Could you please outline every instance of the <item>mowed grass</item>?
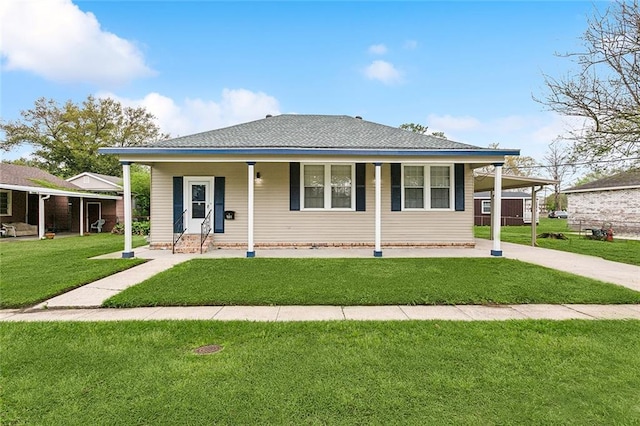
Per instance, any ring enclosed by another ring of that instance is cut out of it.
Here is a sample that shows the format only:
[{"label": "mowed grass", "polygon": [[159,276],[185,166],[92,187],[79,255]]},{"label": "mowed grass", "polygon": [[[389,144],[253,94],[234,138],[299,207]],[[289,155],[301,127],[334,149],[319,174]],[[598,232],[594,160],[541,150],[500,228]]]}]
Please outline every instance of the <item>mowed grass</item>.
[{"label": "mowed grass", "polygon": [[535,303],[640,303],[640,292],[515,260],[490,258],[322,259],[288,259],[256,258],[252,259],[196,259],[178,265],[116,295],[105,302],[108,307],[203,305],[349,305]]},{"label": "mowed grass", "polygon": [[[568,229],[566,220],[560,219],[541,218],[536,230],[537,235],[546,232],[562,232],[570,239],[564,240],[537,238],[537,243],[539,247],[595,256],[608,260],[640,266],[640,241],[620,239],[614,236],[614,241],[610,242],[597,240],[590,240]],[[506,242],[529,245],[531,244],[531,226],[506,226],[501,228],[501,240]],[[475,236],[479,238],[490,239],[490,226],[474,226]]]},{"label": "mowed grass", "polygon": [[[498,424],[628,425],[640,423],[640,338],[640,321],[520,321],[498,322],[320,322],[296,323],[200,322],[175,321],[167,322],[73,323],[0,323],[2,423],[39,425],[316,424]],[[200,345],[221,344],[224,350],[213,355],[196,355],[192,351]]]},{"label": "mowed grass", "polygon": [[[144,261],[137,259],[89,260],[90,257],[123,250],[124,236],[106,234],[59,238],[50,240],[8,241],[0,243],[0,308],[18,308],[32,305],[69,290],[139,264]],[[143,237],[133,237],[134,246],[142,246],[145,242]]]}]

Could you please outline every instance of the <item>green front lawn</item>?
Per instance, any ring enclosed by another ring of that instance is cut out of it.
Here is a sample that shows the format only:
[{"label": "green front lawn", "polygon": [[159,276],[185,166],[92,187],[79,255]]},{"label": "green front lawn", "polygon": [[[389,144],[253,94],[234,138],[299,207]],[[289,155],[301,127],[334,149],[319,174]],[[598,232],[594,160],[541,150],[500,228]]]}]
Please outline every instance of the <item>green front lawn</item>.
[{"label": "green front lawn", "polygon": [[378,305],[402,304],[567,303],[640,303],[640,293],[621,287],[538,266],[504,258],[352,259],[281,259],[257,258],[253,259],[195,259],[176,266],[107,300],[105,306],[114,307],[192,305]]},{"label": "green front lawn", "polygon": [[[640,266],[640,241],[619,239],[614,236],[614,241],[610,242],[587,239],[583,236],[571,233],[567,226],[567,221],[563,219],[557,219],[541,218],[536,231],[538,235],[545,232],[562,232],[570,239],[564,240],[538,238],[537,243],[539,247],[552,249],[600,257],[607,260]],[[501,240],[506,242],[529,245],[531,244],[531,226],[506,226],[501,228]],[[475,237],[490,239],[490,226],[475,226]]]},{"label": "green front lawn", "polygon": [[[8,241],[0,243],[0,308],[16,308],[32,305],[72,289],[139,264],[144,261],[136,259],[90,260],[90,257],[122,250],[124,243],[124,237],[108,234],[59,238],[50,240]],[[145,245],[144,237],[133,237],[134,246]]]},{"label": "green front lawn", "polygon": [[[175,321],[171,322],[71,323],[0,323],[1,416],[3,424],[66,425],[296,424],[499,424],[628,425],[640,423],[640,338],[640,321],[581,321],[437,322],[348,322],[272,323]],[[223,350],[217,354],[195,355],[193,349],[206,344],[222,344]]]}]

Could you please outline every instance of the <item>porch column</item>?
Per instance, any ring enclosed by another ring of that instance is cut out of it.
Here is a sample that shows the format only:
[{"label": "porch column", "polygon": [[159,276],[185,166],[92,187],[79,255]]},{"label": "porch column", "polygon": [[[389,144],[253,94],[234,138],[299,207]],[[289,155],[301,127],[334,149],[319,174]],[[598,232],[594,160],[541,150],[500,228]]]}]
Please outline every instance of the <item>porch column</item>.
[{"label": "porch column", "polygon": [[39,200],[38,211],[39,216],[38,219],[38,227],[39,239],[43,239],[46,230],[45,227],[45,206],[44,201],[50,197],[50,195],[46,195],[38,194],[38,202]]},{"label": "porch column", "polygon": [[132,249],[132,216],[131,193],[130,166],[131,162],[121,162],[123,169],[124,205],[125,226],[124,233],[124,237],[125,241],[124,246],[124,250],[122,254],[122,258],[134,258],[134,253]]},{"label": "porch column", "polygon": [[503,163],[495,163],[494,166],[495,170],[494,185],[494,200],[492,212],[493,213],[492,222],[493,249],[491,251],[491,256],[502,256],[500,237],[501,223],[501,203],[502,181],[502,169]]},{"label": "porch column", "polygon": [[255,162],[247,162],[248,168],[248,228],[248,232],[247,236],[248,244],[246,256],[247,258],[251,258],[255,257],[254,244],[254,174],[255,176],[254,170]]},{"label": "porch column", "polygon": [[537,199],[535,185],[531,187],[531,215],[532,219],[531,226],[531,243],[532,247],[536,247],[536,222],[537,216],[536,218],[537,208],[536,203]]},{"label": "porch column", "polygon": [[82,236],[84,235],[84,200],[81,196],[79,199],[79,235]]},{"label": "porch column", "polygon": [[374,257],[382,257],[381,242],[381,163],[374,163],[375,167],[375,240]]}]

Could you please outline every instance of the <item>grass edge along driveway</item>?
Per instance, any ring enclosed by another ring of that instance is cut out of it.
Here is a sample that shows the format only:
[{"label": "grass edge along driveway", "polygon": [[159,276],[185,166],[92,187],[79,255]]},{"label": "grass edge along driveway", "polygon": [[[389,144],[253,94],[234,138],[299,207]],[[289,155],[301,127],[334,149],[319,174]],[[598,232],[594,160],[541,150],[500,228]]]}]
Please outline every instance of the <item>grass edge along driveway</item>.
[{"label": "grass edge along driveway", "polygon": [[605,304],[640,303],[640,293],[623,287],[515,260],[500,258],[422,258],[356,259],[352,258],[308,259],[257,258],[253,259],[194,259],[178,265],[120,293],[104,302],[106,307],[213,305],[329,305],[462,304],[598,303]]},{"label": "grass edge along driveway", "polygon": [[[640,338],[640,321],[524,321],[462,323],[447,321],[261,323],[241,322],[183,321],[63,323],[0,323],[0,369],[3,373],[0,414],[6,424],[169,424],[576,424],[640,424]],[[193,349],[210,343],[224,346],[220,353],[196,356]]]},{"label": "grass edge along driveway", "polygon": [[[600,257],[606,260],[640,266],[640,240],[622,239],[615,236],[613,242],[586,239],[584,235],[579,235],[568,228],[567,221],[563,219],[540,218],[540,223],[536,230],[536,234],[549,233],[564,233],[568,240],[541,238],[536,239],[538,247]],[[501,240],[506,242],[527,245],[531,245],[531,226],[502,226],[501,231]],[[474,226],[474,234],[476,238],[490,239],[490,226]]]},{"label": "grass edge along driveway", "polygon": [[[143,263],[143,259],[110,259],[92,260],[91,257],[123,250],[124,236],[108,234],[91,234],[84,236],[59,238],[50,240],[10,241],[0,242],[0,308],[21,308],[35,304],[75,288]],[[145,245],[144,237],[136,236],[132,239],[134,247]]]}]

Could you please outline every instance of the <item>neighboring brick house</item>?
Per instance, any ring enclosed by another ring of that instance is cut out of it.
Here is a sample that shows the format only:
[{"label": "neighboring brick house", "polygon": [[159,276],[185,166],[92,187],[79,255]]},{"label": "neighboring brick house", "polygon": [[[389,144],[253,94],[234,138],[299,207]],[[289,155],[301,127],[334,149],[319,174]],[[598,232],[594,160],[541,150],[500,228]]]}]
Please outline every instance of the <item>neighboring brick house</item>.
[{"label": "neighboring brick house", "polygon": [[[25,229],[22,235],[43,235],[45,231],[61,231],[85,233],[90,231],[90,224],[101,218],[101,212],[109,208],[104,206],[112,206],[115,212],[115,203],[122,197],[115,195],[99,194],[86,191],[75,185],[38,168],[4,163],[0,163],[0,220],[2,224]],[[106,223],[101,231],[106,232],[111,231],[113,224]]]},{"label": "neighboring brick house", "polygon": [[[84,172],[65,180],[84,190],[107,195],[116,195],[122,197],[123,193],[122,178],[118,177],[88,172]],[[111,231],[114,226],[119,223],[124,222],[124,200],[121,198],[116,200],[98,200],[87,203],[87,222],[95,221],[98,217],[105,220],[104,231]]]},{"label": "neighboring brick house", "polygon": [[640,234],[640,169],[634,169],[581,185],[576,186],[563,191],[567,196],[569,217],[568,222],[570,227],[577,230],[581,228],[601,227],[609,222],[617,233],[635,233]]}]

